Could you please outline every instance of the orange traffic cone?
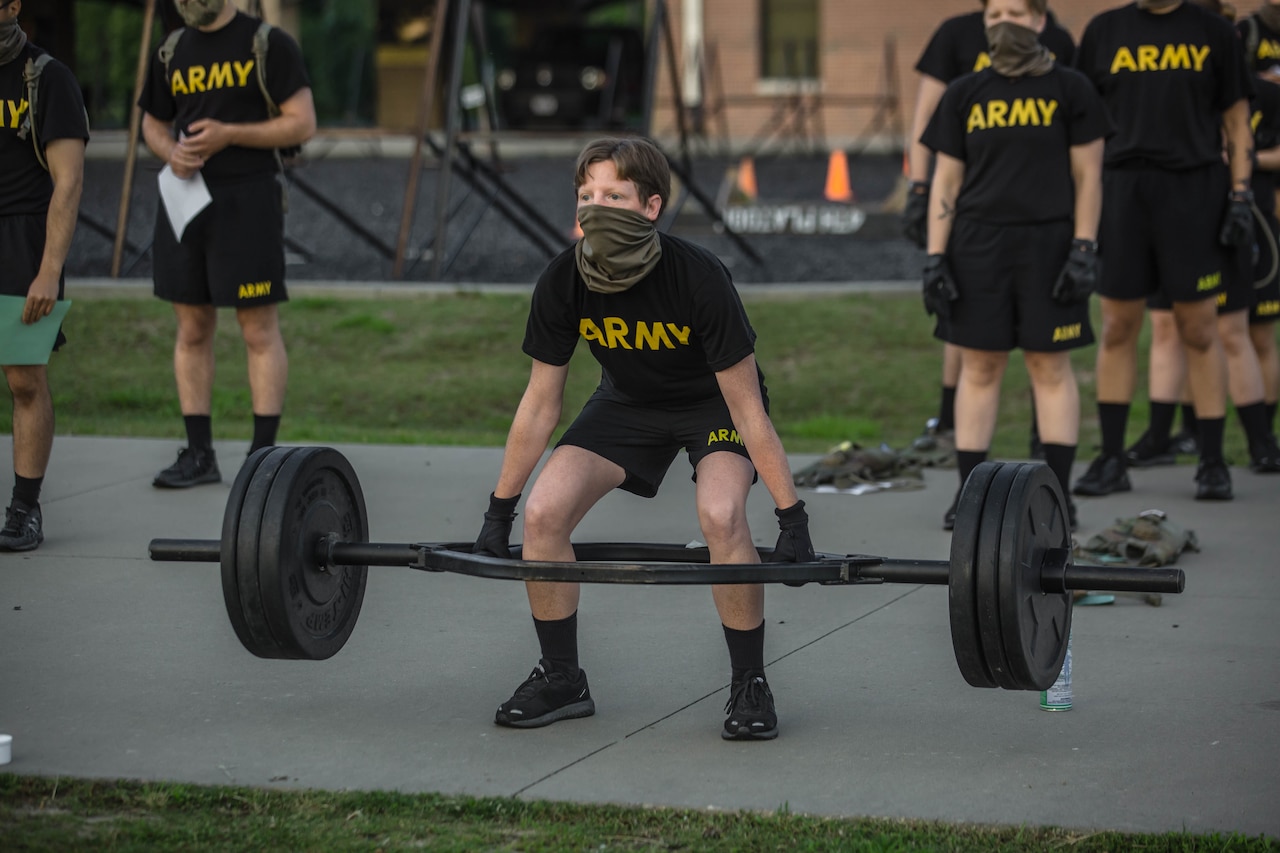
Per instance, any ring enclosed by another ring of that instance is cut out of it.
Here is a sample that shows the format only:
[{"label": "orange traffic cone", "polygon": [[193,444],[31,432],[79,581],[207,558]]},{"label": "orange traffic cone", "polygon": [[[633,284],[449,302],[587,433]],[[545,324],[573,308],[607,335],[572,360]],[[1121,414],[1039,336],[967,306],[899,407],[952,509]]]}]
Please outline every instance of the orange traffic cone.
[{"label": "orange traffic cone", "polygon": [[848,165],[844,150],[838,150],[831,152],[824,196],[828,201],[849,203],[854,201],[855,197],[850,185]]},{"label": "orange traffic cone", "polygon": [[751,202],[755,202],[758,198],[758,192],[753,160],[751,156],[745,156],[741,159],[738,171],[736,188],[741,195]]}]

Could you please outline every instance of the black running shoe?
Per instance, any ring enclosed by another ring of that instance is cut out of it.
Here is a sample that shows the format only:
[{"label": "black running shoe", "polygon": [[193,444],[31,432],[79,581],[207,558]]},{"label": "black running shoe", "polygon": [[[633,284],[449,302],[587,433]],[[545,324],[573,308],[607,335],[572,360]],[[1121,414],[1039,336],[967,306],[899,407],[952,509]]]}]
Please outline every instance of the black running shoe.
[{"label": "black running shoe", "polygon": [[495,716],[495,724],[518,728],[532,728],[545,726],[560,720],[592,716],[596,708],[590,695],[585,672],[580,669],[575,679],[561,672],[546,669],[546,661],[541,661],[508,701],[499,706]]},{"label": "black running shoe", "polygon": [[15,503],[6,509],[6,520],[4,526],[0,531],[0,551],[9,551],[16,552],[33,550],[43,542],[42,517],[39,506],[25,508]]},{"label": "black running shoe", "polygon": [[1250,469],[1256,473],[1280,473],[1280,449],[1274,435],[1267,435],[1264,439],[1250,447]]},{"label": "black running shoe", "polygon": [[1081,496],[1103,496],[1116,492],[1128,492],[1132,488],[1124,458],[1118,455],[1101,455],[1092,462],[1084,475],[1076,481],[1072,489],[1073,494]]},{"label": "black running shoe", "polygon": [[721,733],[722,738],[728,740],[767,740],[776,738],[778,733],[774,701],[771,691],[763,675],[753,674],[744,681],[734,683],[725,710],[728,715]]},{"label": "black running shoe", "polygon": [[1132,467],[1143,468],[1176,464],[1176,456],[1168,442],[1162,444],[1153,439],[1149,431],[1143,433],[1136,442],[1125,451],[1125,459],[1128,465]]},{"label": "black running shoe", "polygon": [[215,451],[211,448],[187,448],[181,449],[174,464],[160,472],[153,481],[153,486],[160,488],[187,488],[202,484],[217,483],[222,480],[217,464]]},{"label": "black running shoe", "polygon": [[958,503],[960,496],[960,490],[958,490],[952,503],[944,514],[943,529],[949,531],[954,529],[957,511]]},{"label": "black running shoe", "polygon": [[1200,500],[1214,500],[1225,501],[1233,499],[1232,483],[1228,469],[1224,461],[1220,460],[1207,461],[1202,459],[1198,466],[1195,478],[1197,485],[1195,499]]},{"label": "black running shoe", "polygon": [[1169,448],[1175,453],[1181,455],[1190,455],[1195,456],[1199,454],[1199,446],[1197,436],[1184,428],[1184,429],[1170,437]]}]

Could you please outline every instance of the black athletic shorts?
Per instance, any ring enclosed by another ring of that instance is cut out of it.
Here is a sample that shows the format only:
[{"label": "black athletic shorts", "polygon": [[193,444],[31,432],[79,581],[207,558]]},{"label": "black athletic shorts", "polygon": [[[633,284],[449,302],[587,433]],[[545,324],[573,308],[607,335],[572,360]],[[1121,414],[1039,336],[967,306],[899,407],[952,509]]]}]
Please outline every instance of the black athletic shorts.
[{"label": "black athletic shorts", "polygon": [[[655,496],[667,471],[681,448],[686,450],[696,479],[696,465],[708,454],[718,451],[734,452],[749,459],[745,445],[732,422],[727,405],[720,396],[697,405],[675,409],[658,409],[629,405],[605,398],[597,390],[557,444],[581,447],[621,466],[626,471],[626,478],[619,488],[645,498]],[[762,390],[766,411],[768,407],[767,393]]]},{"label": "black athletic shorts", "polygon": [[[1223,248],[1223,287],[1218,291],[1215,299],[1218,314],[1222,315],[1252,308],[1255,302],[1256,294],[1253,285],[1253,272],[1251,268],[1252,246],[1236,248]],[[1172,303],[1164,292],[1158,292],[1147,297],[1147,307],[1151,310],[1171,310]]]},{"label": "black athletic shorts", "polygon": [[1254,272],[1254,302],[1250,309],[1249,320],[1251,324],[1275,323],[1280,320],[1280,254],[1276,245],[1277,237],[1280,233],[1280,224],[1273,218],[1268,221],[1269,234],[1259,233],[1259,257]]},{"label": "black athletic shorts", "polygon": [[1226,256],[1218,240],[1227,205],[1229,180],[1225,165],[1216,165],[1178,172],[1154,168],[1104,169],[1103,178],[1104,191],[1099,240],[1103,261],[1099,294],[1114,299],[1142,299],[1159,292],[1172,302],[1215,298],[1224,287],[1224,268]]},{"label": "black athletic shorts", "polygon": [[1067,259],[1073,234],[1071,222],[1057,222],[1018,226],[986,224],[961,217],[955,221],[947,249],[948,261],[961,296],[951,304],[950,320],[938,322],[934,335],[950,343],[970,349],[1006,352],[1016,348],[1034,352],[1055,352],[1078,348],[1094,343],[1087,301],[1063,307],[1052,299],[1051,290]]},{"label": "black athletic shorts", "polygon": [[275,175],[209,185],[212,203],[187,225],[180,243],[176,238],[162,203],[157,211],[154,246],[154,294],[163,300],[185,304],[243,308],[286,301],[288,297],[284,279],[285,270],[281,187]]},{"label": "black athletic shorts", "polygon": [[[0,295],[27,298],[31,283],[38,273],[43,257],[47,224],[47,214],[0,216]],[[53,349],[56,351],[67,341],[60,327]],[[63,300],[65,291],[65,274],[59,280],[58,299]]]}]

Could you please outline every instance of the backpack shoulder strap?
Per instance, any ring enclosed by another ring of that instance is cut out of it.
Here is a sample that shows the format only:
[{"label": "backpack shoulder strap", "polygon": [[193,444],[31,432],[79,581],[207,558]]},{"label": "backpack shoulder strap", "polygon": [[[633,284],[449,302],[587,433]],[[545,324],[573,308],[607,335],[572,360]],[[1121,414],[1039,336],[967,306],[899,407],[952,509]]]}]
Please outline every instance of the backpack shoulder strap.
[{"label": "backpack shoulder strap", "polygon": [[45,53],[33,58],[29,58],[24,65],[23,76],[26,90],[28,107],[17,135],[21,140],[30,134],[34,152],[41,167],[48,171],[48,165],[38,138],[38,125],[36,120],[39,97],[39,80],[44,68],[53,59],[50,54]]},{"label": "backpack shoulder strap", "polygon": [[1245,39],[1245,57],[1247,64],[1250,69],[1255,67],[1261,36],[1257,15],[1250,15],[1243,20],[1246,32]]},{"label": "backpack shoulder strap", "polygon": [[170,74],[170,65],[178,43],[185,30],[185,27],[180,27],[168,33],[158,50],[158,56],[162,63],[165,71],[166,79]]},{"label": "backpack shoulder strap", "polygon": [[267,89],[266,68],[270,33],[273,26],[264,20],[256,30],[253,41],[253,54],[255,58],[256,75],[259,87],[267,106],[269,116],[274,117],[278,116],[282,113]]}]

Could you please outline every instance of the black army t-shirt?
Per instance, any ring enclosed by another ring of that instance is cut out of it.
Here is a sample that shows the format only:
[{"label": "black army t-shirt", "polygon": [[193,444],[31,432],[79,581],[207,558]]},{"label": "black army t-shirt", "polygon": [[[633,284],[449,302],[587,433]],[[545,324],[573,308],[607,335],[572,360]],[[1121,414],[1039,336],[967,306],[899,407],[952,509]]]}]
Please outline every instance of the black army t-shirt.
[{"label": "black army t-shirt", "polygon": [[1246,56],[1246,60],[1254,72],[1262,72],[1267,70],[1280,68],[1280,34],[1263,23],[1258,15],[1253,15],[1238,22],[1236,26],[1248,53],[1250,43],[1255,45],[1252,49],[1252,56]]},{"label": "black army t-shirt", "polygon": [[[1261,151],[1280,146],[1280,85],[1264,79],[1255,80],[1256,93],[1251,102],[1251,125],[1254,133],[1255,149]],[[1260,169],[1254,166],[1251,185],[1257,205],[1266,216],[1271,217],[1275,211],[1274,191],[1277,185],[1277,173]]]},{"label": "black army t-shirt", "polygon": [[1048,74],[1009,79],[989,69],[962,77],[948,87],[921,139],[927,147],[965,162],[964,180],[957,199],[956,215],[992,224],[1023,224],[1073,219],[1075,195],[1069,148],[1106,137],[1114,130],[1100,98],[1082,74],[1056,64]]},{"label": "black army t-shirt", "polygon": [[[917,71],[945,83],[951,82],[964,74],[985,69],[990,66],[985,26],[982,11],[950,18],[943,22],[935,32],[916,65]],[[1074,59],[1075,45],[1068,31],[1059,26],[1050,14],[1039,40],[1048,47],[1060,64],[1071,65]]]},{"label": "black army t-shirt", "polygon": [[[210,33],[187,27],[176,45],[169,67],[169,81],[165,80],[164,66],[157,53],[152,59],[149,76],[138,103],[142,109],[160,121],[172,122],[176,134],[198,119],[210,118],[229,123],[262,122],[268,118],[267,106],[259,85],[252,43],[260,21],[239,11],[227,25]],[[266,76],[267,88],[277,105],[309,85],[300,49],[295,41],[281,29],[273,28],[269,35]],[[271,173],[278,169],[272,150],[230,146],[209,159],[201,171],[207,181]]]},{"label": "black army t-shirt", "polygon": [[[46,213],[53,189],[51,177],[39,163],[30,136],[19,138],[20,128],[26,119],[29,107],[23,73],[27,61],[46,52],[29,42],[24,50],[13,60],[0,66],[0,215],[38,215]],[[43,68],[39,82],[36,130],[42,147],[57,139],[89,139],[89,132],[81,90],[69,69],[58,60],[51,60]]]},{"label": "black army t-shirt", "polygon": [[609,399],[650,407],[676,408],[718,397],[721,391],[713,373],[732,367],[754,351],[755,334],[727,270],[711,252],[677,237],[661,233],[662,256],[650,274],[627,290],[610,295],[590,291],[578,271],[572,248],[550,262],[534,289],[523,347],[528,356],[556,367],[569,362],[580,339],[585,340],[602,369],[600,391]]},{"label": "black army t-shirt", "polygon": [[1252,76],[1245,67],[1239,38],[1225,19],[1186,1],[1170,13],[1154,14],[1139,9],[1133,4],[1097,15],[1086,27],[1077,56],[1077,67],[1090,79],[1101,94],[1118,129],[1106,146],[1106,165],[1110,167],[1145,164],[1172,170],[1183,170],[1221,162],[1221,113],[1238,101],[1252,95]]}]

